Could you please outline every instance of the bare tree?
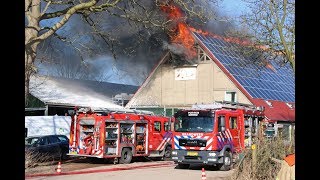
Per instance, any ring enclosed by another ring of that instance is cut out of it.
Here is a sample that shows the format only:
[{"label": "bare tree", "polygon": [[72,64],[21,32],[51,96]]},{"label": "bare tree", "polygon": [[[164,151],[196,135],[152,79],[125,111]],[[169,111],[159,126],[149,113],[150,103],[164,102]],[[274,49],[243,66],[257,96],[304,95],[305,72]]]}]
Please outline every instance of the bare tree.
[{"label": "bare tree", "polygon": [[[26,18],[25,33],[25,103],[27,103],[27,97],[29,93],[29,86],[30,76],[37,71],[34,65],[37,55],[38,46],[50,37],[55,36],[64,41],[67,40],[59,34],[59,30],[63,28],[70,20],[72,16],[79,15],[91,26],[92,32],[98,34],[104,42],[110,46],[110,50],[112,51],[112,43],[113,39],[109,38],[105,32],[101,32],[94,21],[98,13],[103,13],[109,16],[104,18],[119,18],[126,19],[128,23],[134,23],[142,25],[146,28],[155,27],[165,29],[171,22],[164,17],[156,7],[173,3],[180,7],[189,17],[196,17],[201,20],[206,19],[208,10],[204,10],[210,7],[202,4],[205,2],[207,3],[211,0],[205,0],[200,3],[196,3],[192,0],[108,0],[87,0],[83,1],[77,0],[25,0],[25,14]],[[79,47],[83,47],[86,49],[90,49],[90,47],[86,47],[79,43],[78,46],[74,46],[79,52],[83,51]],[[72,45],[72,40],[68,42]]]},{"label": "bare tree", "polygon": [[265,60],[267,56],[270,59],[277,59],[281,58],[282,65],[289,63],[294,72],[295,70],[295,0],[243,0],[247,5],[249,9],[248,13],[241,16],[241,21],[246,27],[246,29],[236,32],[237,36],[248,40],[249,38],[251,42],[253,42],[250,46],[246,45],[246,53],[253,57],[261,57]]}]

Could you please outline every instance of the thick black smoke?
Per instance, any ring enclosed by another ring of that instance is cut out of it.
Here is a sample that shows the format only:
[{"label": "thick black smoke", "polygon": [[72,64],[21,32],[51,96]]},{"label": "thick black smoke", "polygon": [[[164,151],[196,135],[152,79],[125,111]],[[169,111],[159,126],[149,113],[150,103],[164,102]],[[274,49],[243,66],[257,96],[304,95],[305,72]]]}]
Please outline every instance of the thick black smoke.
[{"label": "thick black smoke", "polygon": [[[138,24],[123,18],[113,16],[106,12],[91,15],[85,18],[80,15],[73,16],[66,26],[65,26],[56,33],[62,37],[54,36],[47,40],[39,47],[38,62],[43,62],[39,66],[39,73],[44,72],[50,75],[103,81],[115,82],[127,84],[140,85],[149,74],[151,70],[167,49],[172,50],[174,54],[179,54],[179,50],[171,48],[170,40],[168,36],[168,29]],[[187,14],[190,18],[186,23],[194,27],[218,34],[223,34],[232,24],[208,19],[200,19]],[[165,21],[167,16],[153,3],[155,1],[145,0],[141,3],[150,10],[155,12],[153,16],[154,20]],[[123,6],[132,11],[130,14],[138,18],[144,15],[139,8],[124,4]],[[173,56],[177,59],[183,59],[182,57]]]}]

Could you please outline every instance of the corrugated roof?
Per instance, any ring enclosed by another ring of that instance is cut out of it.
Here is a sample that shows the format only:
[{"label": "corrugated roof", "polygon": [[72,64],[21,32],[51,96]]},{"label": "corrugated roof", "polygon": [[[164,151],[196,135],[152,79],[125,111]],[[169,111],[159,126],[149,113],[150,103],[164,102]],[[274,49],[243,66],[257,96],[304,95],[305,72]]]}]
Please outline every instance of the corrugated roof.
[{"label": "corrugated roof", "polygon": [[133,94],[138,88],[138,86],[119,84],[112,83],[73,79],[52,77],[42,76],[33,76],[30,81],[30,92],[31,94],[45,103],[55,104],[66,104],[78,106],[102,107],[105,108],[118,108],[122,109],[124,107],[112,103],[112,97],[118,94],[122,93]]},{"label": "corrugated roof", "polygon": [[[259,99],[253,99],[253,103],[257,106],[264,106],[265,108],[265,114],[269,121],[283,121],[294,122],[295,120],[295,107],[291,103],[287,103],[290,105],[289,106],[285,103],[280,101],[275,101],[271,100],[267,103],[265,100]],[[292,108],[288,107],[292,105]],[[268,103],[269,103],[271,104],[269,105]]]}]

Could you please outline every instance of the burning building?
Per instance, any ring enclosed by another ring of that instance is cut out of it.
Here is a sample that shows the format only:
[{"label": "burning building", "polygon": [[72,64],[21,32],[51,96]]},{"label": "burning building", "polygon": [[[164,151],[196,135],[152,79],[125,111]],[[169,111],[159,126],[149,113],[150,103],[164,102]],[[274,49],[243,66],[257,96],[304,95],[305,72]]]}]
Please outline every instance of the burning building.
[{"label": "burning building", "polygon": [[[247,44],[244,42],[240,42],[235,39],[229,39],[208,33],[203,32],[187,26],[183,23],[177,22],[175,28],[172,29],[171,42],[168,46],[168,51],[160,60],[126,106],[128,108],[135,108],[139,109],[152,110],[156,113],[163,113],[168,116],[172,115],[176,109],[184,108],[188,108],[197,103],[211,103],[215,101],[229,101],[260,106],[264,106],[266,117],[272,128],[270,133],[276,134],[283,129],[285,133],[293,134],[294,130],[295,112],[295,89],[294,74],[292,70],[289,66],[281,66],[275,61],[270,61],[267,65],[260,62],[255,62],[243,55],[239,49]],[[179,14],[173,9],[163,9],[168,12],[170,17],[179,17]]]}]

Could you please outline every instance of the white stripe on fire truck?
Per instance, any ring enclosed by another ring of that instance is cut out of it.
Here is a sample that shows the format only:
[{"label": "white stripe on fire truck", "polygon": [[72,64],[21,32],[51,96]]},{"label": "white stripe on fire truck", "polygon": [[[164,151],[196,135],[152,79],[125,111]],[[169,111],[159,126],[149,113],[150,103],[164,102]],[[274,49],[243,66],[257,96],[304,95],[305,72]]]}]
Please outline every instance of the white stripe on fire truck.
[{"label": "white stripe on fire truck", "polygon": [[228,132],[229,129],[227,129],[224,133],[227,140],[227,144],[231,145],[232,147],[232,142]]},{"label": "white stripe on fire truck", "polygon": [[161,143],[160,144],[157,148],[156,150],[162,150],[164,146],[165,142],[167,142],[167,139],[171,138],[170,137],[170,133],[166,132]]},{"label": "white stripe on fire truck", "polygon": [[228,132],[230,136],[231,140],[233,140],[232,134],[231,133],[229,129]]},{"label": "white stripe on fire truck", "polygon": [[163,139],[160,144],[157,148],[156,150],[159,150],[160,148],[160,146],[161,148],[165,141],[164,139]]},{"label": "white stripe on fire truck", "polygon": [[205,150],[211,150],[212,149],[212,145],[214,140],[213,136],[208,142],[206,147]]},{"label": "white stripe on fire truck", "polygon": [[232,150],[232,143],[231,138],[228,132],[229,128],[225,133],[227,137],[228,143],[231,147]]},{"label": "white stripe on fire truck", "polygon": [[229,129],[226,131],[228,132],[231,139],[232,139],[232,135]]},{"label": "white stripe on fire truck", "polygon": [[[213,139],[214,138],[210,138],[206,143],[206,146],[205,147],[201,147],[200,150],[204,150],[210,145],[208,144],[212,144],[211,143]],[[203,137],[207,140],[209,136],[208,136]]]},{"label": "white stripe on fire truck", "polygon": [[232,152],[234,149],[234,147],[232,135],[229,129],[228,129],[227,133],[228,131],[230,137],[230,141]]},{"label": "white stripe on fire truck", "polygon": [[[174,136],[174,140],[175,148],[174,149],[187,149],[185,147],[181,146],[179,146],[179,142],[180,136]],[[177,147],[178,148],[176,148],[176,147]]]},{"label": "white stripe on fire truck", "polygon": [[[233,150],[233,143],[231,134],[228,128],[223,134],[227,137],[227,144],[229,144],[230,145],[232,150]],[[226,144],[225,142],[224,144]]]},{"label": "white stripe on fire truck", "polygon": [[225,142],[226,140],[226,143],[223,144],[229,144],[230,142],[230,138],[229,140],[228,133],[225,131],[221,132],[223,133],[224,141]]},{"label": "white stripe on fire truck", "polygon": [[[180,136],[175,136],[174,138],[174,142],[175,146],[179,149],[193,149],[195,148],[187,148],[183,146],[179,146],[179,142]],[[207,140],[210,136],[196,136],[197,139],[205,139]],[[189,139],[193,137],[191,136],[181,136],[181,138],[184,138]],[[207,147],[209,147],[207,146],[205,147],[201,147],[200,149],[202,149],[202,150]],[[213,139],[214,138],[211,138],[209,143],[211,143]],[[195,149],[199,149],[199,148],[200,147],[196,148]],[[212,146],[209,148],[212,149]]]},{"label": "white stripe on fire truck", "polygon": [[226,138],[226,134],[224,130],[222,133],[222,137],[225,139]]},{"label": "white stripe on fire truck", "polygon": [[229,143],[231,141],[231,139],[228,132],[229,128],[226,132],[225,130],[225,134]]},{"label": "white stripe on fire truck", "polygon": [[157,150],[163,150],[165,146],[165,144],[169,142],[170,140],[170,138],[165,138],[167,139],[164,139],[158,147]]},{"label": "white stripe on fire truck", "polygon": [[221,147],[222,149],[225,144],[225,140],[223,132],[222,133],[221,131],[219,136],[221,140]]}]

